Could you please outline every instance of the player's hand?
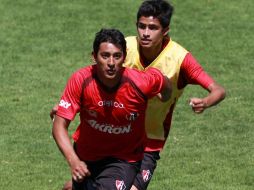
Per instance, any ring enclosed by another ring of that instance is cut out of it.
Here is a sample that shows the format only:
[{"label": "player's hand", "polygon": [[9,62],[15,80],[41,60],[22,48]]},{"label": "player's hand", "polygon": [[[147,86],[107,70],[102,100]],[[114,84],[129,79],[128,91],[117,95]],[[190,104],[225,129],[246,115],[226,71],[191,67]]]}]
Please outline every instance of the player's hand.
[{"label": "player's hand", "polygon": [[70,164],[71,168],[71,172],[73,180],[77,181],[78,182],[82,182],[86,176],[87,177],[91,175],[91,174],[87,167],[86,163],[82,161],[78,160],[74,161],[72,161],[71,166]]},{"label": "player's hand", "polygon": [[189,101],[189,105],[191,106],[193,111],[196,113],[202,113],[207,107],[207,103],[203,100],[205,99],[197,98],[191,98]]},{"label": "player's hand", "polygon": [[58,104],[56,104],[52,109],[50,112],[50,117],[53,121],[54,119],[54,118],[58,109]]}]

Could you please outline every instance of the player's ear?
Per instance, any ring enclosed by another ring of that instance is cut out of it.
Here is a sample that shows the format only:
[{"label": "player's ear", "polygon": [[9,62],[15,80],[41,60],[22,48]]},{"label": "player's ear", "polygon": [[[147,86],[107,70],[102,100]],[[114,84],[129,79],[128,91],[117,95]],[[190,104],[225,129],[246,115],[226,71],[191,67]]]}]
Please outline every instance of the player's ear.
[{"label": "player's ear", "polygon": [[170,28],[169,26],[165,28],[163,28],[163,36],[167,36],[169,32]]},{"label": "player's ear", "polygon": [[97,54],[96,56],[95,52],[92,52],[92,56],[91,56],[94,61],[95,63],[97,59]]},{"label": "player's ear", "polygon": [[94,55],[94,51],[93,53],[92,51],[91,56],[92,63],[96,63],[96,59]]}]

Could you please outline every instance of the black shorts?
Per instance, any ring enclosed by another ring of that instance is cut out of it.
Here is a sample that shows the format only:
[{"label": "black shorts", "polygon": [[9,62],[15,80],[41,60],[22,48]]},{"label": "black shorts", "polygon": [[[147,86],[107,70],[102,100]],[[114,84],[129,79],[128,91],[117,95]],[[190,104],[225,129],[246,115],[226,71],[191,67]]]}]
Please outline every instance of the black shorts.
[{"label": "black shorts", "polygon": [[126,190],[130,189],[137,174],[140,170],[140,166],[141,162],[135,162],[129,163],[129,162],[113,158],[108,158],[106,159],[92,162],[90,161],[85,161],[91,173],[91,176],[85,179],[83,182],[79,183],[73,180],[73,190]]},{"label": "black shorts", "polygon": [[151,179],[155,169],[157,165],[157,160],[161,159],[160,158],[159,151],[156,151],[152,152],[146,152],[144,153],[144,157],[141,164],[141,170],[137,175],[135,179],[133,184],[140,190],[146,190]]}]

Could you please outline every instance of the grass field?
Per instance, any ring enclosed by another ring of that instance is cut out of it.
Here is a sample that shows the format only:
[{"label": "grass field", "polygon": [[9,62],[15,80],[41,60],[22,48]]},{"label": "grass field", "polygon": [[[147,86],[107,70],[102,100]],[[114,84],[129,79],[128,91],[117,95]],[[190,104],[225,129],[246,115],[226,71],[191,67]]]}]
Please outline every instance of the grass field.
[{"label": "grass field", "polygon": [[[0,0],[0,112],[0,189],[11,190],[59,190],[65,180],[69,179],[70,175],[66,162],[58,150],[52,138],[49,111],[58,100],[67,80],[71,73],[82,66],[90,64],[90,56],[94,34],[102,27],[114,27],[120,29],[126,35],[136,35],[135,25],[136,13],[141,0],[92,0],[79,0],[71,1],[65,0],[45,1],[33,0],[18,1]],[[227,89],[227,98],[219,105],[208,110],[203,115],[197,115],[192,113],[187,103],[188,97],[205,95],[204,89],[194,86],[187,87],[183,96],[178,103],[174,116],[170,137],[163,152],[149,190],[254,190],[254,184],[254,79],[254,0],[237,0],[171,0],[176,9],[172,21],[170,35],[176,41],[192,52],[209,74],[210,74]],[[73,131],[77,121],[72,124]]]}]

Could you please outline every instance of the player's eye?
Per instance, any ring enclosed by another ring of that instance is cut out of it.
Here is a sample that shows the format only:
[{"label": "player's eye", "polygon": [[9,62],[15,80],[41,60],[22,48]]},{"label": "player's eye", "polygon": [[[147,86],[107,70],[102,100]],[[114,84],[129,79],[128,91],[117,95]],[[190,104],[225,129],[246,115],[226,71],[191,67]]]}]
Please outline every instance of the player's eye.
[{"label": "player's eye", "polygon": [[112,56],[116,59],[120,59],[122,57],[122,53],[116,53]]},{"label": "player's eye", "polygon": [[149,25],[149,29],[152,30],[158,30],[158,26],[154,25]]},{"label": "player's eye", "polygon": [[145,29],[146,27],[146,25],[141,23],[138,23],[138,28],[141,29]]},{"label": "player's eye", "polygon": [[101,57],[104,59],[107,59],[110,55],[107,53],[101,53]]}]

